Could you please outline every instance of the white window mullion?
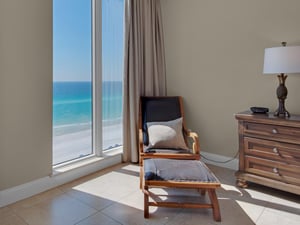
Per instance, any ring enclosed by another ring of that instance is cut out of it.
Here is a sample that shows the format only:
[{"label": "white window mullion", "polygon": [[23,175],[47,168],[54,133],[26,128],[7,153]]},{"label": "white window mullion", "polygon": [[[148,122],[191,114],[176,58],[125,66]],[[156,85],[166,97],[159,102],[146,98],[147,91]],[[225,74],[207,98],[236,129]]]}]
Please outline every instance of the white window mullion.
[{"label": "white window mullion", "polygon": [[96,156],[102,156],[102,11],[102,0],[93,0],[93,13],[92,11],[93,17],[93,38],[92,42],[93,46],[93,87],[93,148]]}]

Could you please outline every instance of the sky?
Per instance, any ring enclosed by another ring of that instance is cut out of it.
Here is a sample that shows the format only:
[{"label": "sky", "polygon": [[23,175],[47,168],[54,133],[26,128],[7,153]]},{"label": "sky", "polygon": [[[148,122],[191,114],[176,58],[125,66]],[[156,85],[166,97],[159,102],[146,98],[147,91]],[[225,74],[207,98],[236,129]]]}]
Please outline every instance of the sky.
[{"label": "sky", "polygon": [[[53,81],[91,81],[92,59],[92,0],[53,0]],[[102,75],[104,81],[113,81],[122,79],[123,67],[123,32],[124,0],[102,0]]]}]

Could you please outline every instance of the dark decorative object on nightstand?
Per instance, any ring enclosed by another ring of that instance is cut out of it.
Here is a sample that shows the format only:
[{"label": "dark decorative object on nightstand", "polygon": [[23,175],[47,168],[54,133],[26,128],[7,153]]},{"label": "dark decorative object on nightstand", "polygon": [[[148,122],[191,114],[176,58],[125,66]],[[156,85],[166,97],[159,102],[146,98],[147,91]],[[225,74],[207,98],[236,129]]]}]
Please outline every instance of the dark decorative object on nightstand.
[{"label": "dark decorative object on nightstand", "polygon": [[265,107],[251,107],[250,109],[253,113],[257,113],[264,114],[269,112],[269,109]]}]

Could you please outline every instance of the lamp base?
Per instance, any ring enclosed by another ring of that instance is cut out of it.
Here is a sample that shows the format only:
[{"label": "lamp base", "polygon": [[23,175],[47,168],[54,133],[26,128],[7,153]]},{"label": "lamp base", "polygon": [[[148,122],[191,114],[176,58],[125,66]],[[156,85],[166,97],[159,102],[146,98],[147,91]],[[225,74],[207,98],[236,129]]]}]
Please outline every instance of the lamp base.
[{"label": "lamp base", "polygon": [[290,117],[290,113],[285,109],[285,100],[287,96],[288,92],[288,91],[285,85],[285,81],[287,77],[288,76],[283,74],[283,73],[279,75],[278,74],[279,84],[279,85],[276,92],[279,103],[278,109],[275,111],[274,116],[276,116],[281,117],[279,116],[286,117]]},{"label": "lamp base", "polygon": [[288,111],[284,110],[285,111],[281,111],[278,109],[274,112],[274,116],[281,117],[290,117],[290,113]]}]

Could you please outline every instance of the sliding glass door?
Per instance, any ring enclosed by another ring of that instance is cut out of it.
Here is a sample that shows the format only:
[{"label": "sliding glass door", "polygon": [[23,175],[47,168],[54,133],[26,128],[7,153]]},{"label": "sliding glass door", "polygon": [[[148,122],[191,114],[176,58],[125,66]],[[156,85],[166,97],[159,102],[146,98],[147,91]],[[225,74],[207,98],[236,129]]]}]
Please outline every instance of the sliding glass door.
[{"label": "sliding glass door", "polygon": [[102,0],[102,99],[103,135],[103,149],[107,150],[122,145],[122,111],[123,79],[124,35],[123,21],[124,19],[124,0]]}]

